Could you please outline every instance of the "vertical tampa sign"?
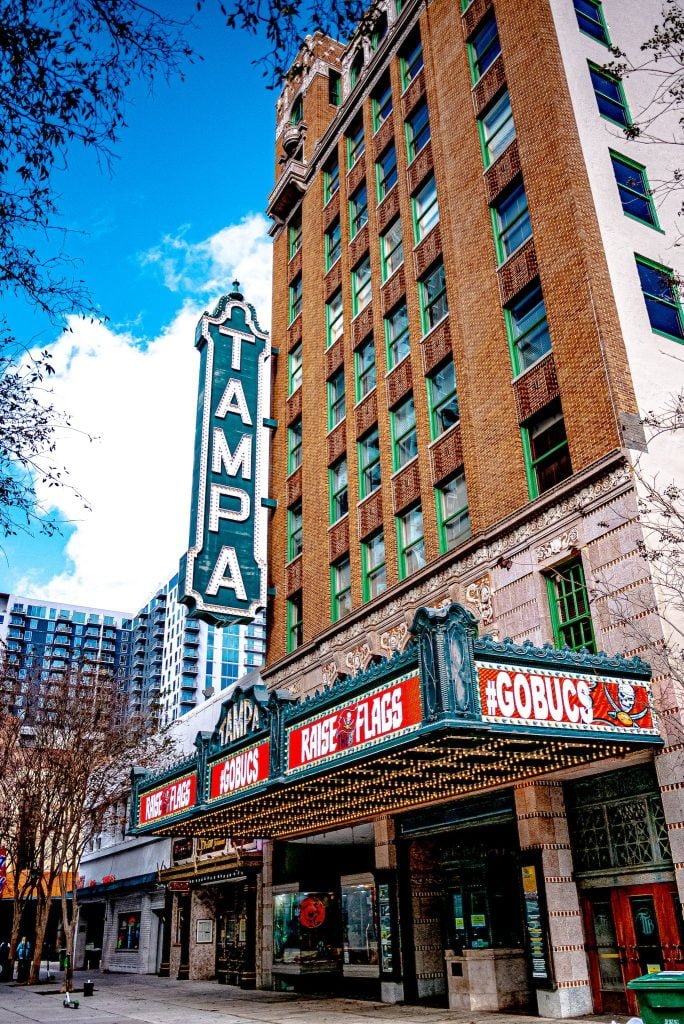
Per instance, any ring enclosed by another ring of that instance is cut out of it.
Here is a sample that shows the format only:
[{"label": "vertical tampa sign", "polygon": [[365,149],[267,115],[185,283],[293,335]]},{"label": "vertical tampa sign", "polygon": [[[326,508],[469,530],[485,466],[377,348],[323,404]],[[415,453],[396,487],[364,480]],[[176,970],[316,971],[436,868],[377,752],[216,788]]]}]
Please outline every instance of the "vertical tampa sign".
[{"label": "vertical tampa sign", "polygon": [[267,362],[271,354],[269,337],[258,325],[253,307],[244,302],[236,281],[232,292],[221,299],[212,315],[205,313],[198,324],[195,343],[201,359],[196,431],[189,548],[180,563],[179,596],[192,615],[218,625],[250,620],[266,603],[266,512],[262,505],[266,461],[266,417],[268,413]]}]

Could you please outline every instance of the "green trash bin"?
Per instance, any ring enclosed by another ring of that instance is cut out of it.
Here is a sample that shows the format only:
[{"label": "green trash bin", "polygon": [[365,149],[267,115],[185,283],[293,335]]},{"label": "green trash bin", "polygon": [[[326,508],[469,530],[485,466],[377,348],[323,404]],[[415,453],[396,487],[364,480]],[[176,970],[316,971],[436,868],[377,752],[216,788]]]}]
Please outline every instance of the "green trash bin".
[{"label": "green trash bin", "polygon": [[661,971],[657,973],[648,974],[628,982],[628,988],[636,993],[639,1005],[641,1018],[645,1024],[684,1024],[684,971]]}]

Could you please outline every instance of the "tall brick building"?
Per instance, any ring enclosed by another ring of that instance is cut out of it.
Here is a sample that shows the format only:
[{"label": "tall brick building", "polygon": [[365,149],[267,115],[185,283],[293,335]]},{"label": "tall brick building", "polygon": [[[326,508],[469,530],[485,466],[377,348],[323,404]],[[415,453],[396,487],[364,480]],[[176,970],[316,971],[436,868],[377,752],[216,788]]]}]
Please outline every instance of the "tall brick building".
[{"label": "tall brick building", "polygon": [[[668,179],[673,158],[666,147],[638,145],[623,133],[653,91],[649,77],[620,82],[605,70],[611,43],[635,56],[660,15],[660,0],[626,5],[616,0],[461,0],[379,3],[374,29],[344,45],[319,35],[308,40],[299,73],[287,83],[278,102],[276,181],[269,203],[274,239],[273,344],[278,347],[272,410],[279,423],[272,451],[271,493],[279,501],[271,523],[269,632],[265,683],[302,696],[360,674],[405,648],[415,610],[458,602],[477,615],[481,635],[654,658],[641,636],[661,636],[649,569],[640,553],[632,464],[645,447],[638,415],[683,386],[684,319],[675,284],[676,198],[657,209],[648,182]],[[681,958],[684,839],[680,714],[667,676],[658,664],[652,686],[661,703],[665,750],[557,774],[422,809],[420,791],[407,800],[406,814],[354,823],[345,830],[276,847],[264,905],[267,934],[272,896],[335,885],[321,861],[333,875],[344,861],[366,886],[381,868],[397,872],[402,964],[382,996],[423,1000],[451,998],[453,1006],[503,1005],[505,990],[523,1004],[535,987],[539,1011],[555,1016],[626,1009],[624,980],[662,960],[668,942]],[[514,864],[527,851],[539,851],[545,894],[541,911],[553,963],[553,983],[534,985],[534,970],[515,974],[526,892],[497,889],[492,850]],[[263,969],[283,981],[295,969],[266,944]],[[675,448],[648,455],[661,473],[672,473]],[[377,959],[359,957],[360,977],[378,977]],[[462,959],[445,965],[445,950],[457,948]]]}]

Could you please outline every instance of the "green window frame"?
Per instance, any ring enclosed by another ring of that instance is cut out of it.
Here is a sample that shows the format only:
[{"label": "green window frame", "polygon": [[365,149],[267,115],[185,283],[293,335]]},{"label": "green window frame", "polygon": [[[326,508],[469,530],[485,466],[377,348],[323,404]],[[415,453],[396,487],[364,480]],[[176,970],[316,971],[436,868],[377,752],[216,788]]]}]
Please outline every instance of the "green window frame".
[{"label": "green window frame", "polygon": [[303,100],[301,95],[298,95],[293,102],[291,107],[289,120],[290,124],[295,126],[299,124],[303,121]]},{"label": "green window frame", "polygon": [[346,417],[346,403],[344,373],[344,368],[342,367],[333,374],[327,382],[328,410],[328,431],[334,429]]},{"label": "green window frame", "polygon": [[489,108],[478,120],[478,124],[484,164],[487,168],[497,160],[514,140],[516,135],[511,106],[509,93],[507,89]]},{"label": "green window frame", "polygon": [[431,174],[412,198],[412,207],[414,236],[417,245],[427,235],[439,220],[439,208],[438,204],[435,177]]},{"label": "green window frame", "polygon": [[341,227],[339,218],[336,218],[326,231],[324,236],[325,242],[325,268],[326,272],[330,270],[341,256]]},{"label": "green window frame", "polygon": [[631,115],[622,83],[619,78],[595,64],[588,62],[590,75],[600,115],[606,119],[622,128],[629,129],[633,124]]},{"label": "green window frame", "polygon": [[370,38],[371,52],[376,52],[380,44],[387,34],[388,30],[388,21],[386,12],[382,11],[377,18],[373,27]]},{"label": "green window frame", "polygon": [[329,522],[331,526],[348,513],[348,470],[346,457],[341,457],[328,471],[329,483]]},{"label": "green window frame", "polygon": [[409,324],[407,306],[405,300],[397,306],[384,318],[387,359],[388,370],[392,369],[410,353],[410,343]]},{"label": "green window frame", "polygon": [[362,587],[362,595],[364,602],[378,596],[386,590],[387,586],[386,555],[384,533],[381,529],[380,531],[361,543]]},{"label": "green window frame", "polygon": [[423,335],[427,335],[435,327],[448,315],[448,307],[445,272],[441,258],[418,283]]},{"label": "green window frame", "polygon": [[399,579],[403,579],[424,566],[426,562],[422,508],[419,503],[396,518]]},{"label": "green window frame", "polygon": [[467,49],[473,85],[477,83],[501,53],[501,46],[494,11],[491,12],[480,22],[477,29],[470,38],[467,44]]},{"label": "green window frame", "polygon": [[408,162],[410,164],[431,138],[431,132],[427,102],[424,98],[413,109],[405,121],[405,132]]},{"label": "green window frame", "polygon": [[347,163],[348,169],[353,168],[356,163],[365,152],[365,140],[363,122],[360,117],[351,127],[349,135],[347,137]]},{"label": "green window frame", "polygon": [[414,32],[400,52],[400,74],[402,91],[406,90],[413,80],[417,77],[424,65],[423,52],[421,38],[419,32]]},{"label": "green window frame", "polygon": [[356,402],[361,402],[376,386],[376,378],[377,374],[375,354],[374,336],[370,335],[358,348],[354,354],[355,376],[355,392]]},{"label": "green window frame", "polygon": [[456,547],[471,535],[471,531],[465,473],[461,470],[435,489],[438,531],[440,550],[442,554]]},{"label": "green window frame", "polygon": [[504,310],[504,315],[514,375],[521,374],[551,350],[551,341],[541,283],[536,279],[515,297]]},{"label": "green window frame", "polygon": [[431,373],[427,378],[428,404],[431,435],[432,441],[444,433],[459,421],[459,407],[457,385],[453,360],[449,359],[437,370]]},{"label": "green window frame", "polygon": [[293,259],[294,257],[301,248],[302,242],[302,229],[301,210],[292,219],[288,227],[288,244],[289,260]]},{"label": "green window frame", "polygon": [[392,466],[394,473],[417,456],[418,448],[415,406],[413,395],[409,393],[390,413],[391,442],[392,450]]},{"label": "green window frame", "polygon": [[398,216],[380,236],[381,276],[383,282],[389,279],[404,262],[403,237],[401,220]]},{"label": "green window frame", "polygon": [[288,428],[287,433],[287,469],[288,475],[294,472],[301,466],[302,462],[303,448],[302,422],[301,417],[294,421]]},{"label": "green window frame", "polygon": [[610,157],[620,200],[623,211],[626,216],[639,222],[660,230],[656,209],[645,166],[638,163],[612,150],[608,150]]},{"label": "green window frame", "polygon": [[557,647],[567,646],[574,650],[586,649],[595,654],[596,645],[590,608],[589,596],[581,556],[557,566],[545,575],[554,642]]},{"label": "green window frame", "polygon": [[365,180],[352,196],[349,201],[350,241],[354,238],[368,221],[368,204],[367,189]]},{"label": "green window frame", "polygon": [[359,499],[365,499],[381,485],[381,475],[379,437],[377,425],[358,441],[359,481]]},{"label": "green window frame", "polygon": [[370,255],[366,255],[357,266],[352,271],[351,275],[352,297],[352,316],[355,317],[369,304],[372,298],[372,289]]},{"label": "green window frame", "polygon": [[328,161],[323,171],[324,204],[328,203],[338,191],[340,186],[340,180],[339,161],[336,155]]},{"label": "green window frame", "polygon": [[684,313],[676,278],[673,270],[635,253],[638,274],[652,332],[680,343],[684,342]]},{"label": "green window frame", "polygon": [[587,35],[606,46],[610,47],[611,43],[602,5],[601,0],[573,0],[579,29],[582,33]]},{"label": "green window frame", "polygon": [[534,499],[568,477],[572,474],[568,440],[560,402],[555,400],[530,419],[522,428],[523,449],[530,497]]},{"label": "green window frame", "polygon": [[339,288],[326,303],[326,347],[330,347],[343,335],[344,327],[343,302],[342,292]]},{"label": "green window frame", "polygon": [[392,113],[393,107],[392,91],[390,78],[387,73],[382,79],[378,87],[373,94],[371,106],[372,112],[373,131],[376,132]]},{"label": "green window frame", "polygon": [[387,196],[396,183],[398,177],[396,151],[394,143],[391,143],[380,157],[376,164],[377,195],[379,204]]},{"label": "green window frame", "polygon": [[356,86],[364,66],[364,57],[362,48],[359,48],[355,54],[351,63],[349,75],[350,85],[350,89],[352,89]]},{"label": "green window frame", "polygon": [[328,90],[329,104],[335,106],[340,106],[342,101],[342,81],[340,73],[329,68],[328,79]]},{"label": "green window frame", "polygon": [[301,500],[291,506],[287,511],[287,551],[288,563],[300,555],[303,549],[302,506]]},{"label": "green window frame", "polygon": [[526,193],[522,182],[519,182],[497,199],[491,209],[492,220],[497,260],[500,266],[532,235],[532,229]]},{"label": "green window frame", "polygon": [[352,610],[351,579],[351,567],[348,555],[331,565],[331,618],[334,623]]},{"label": "green window frame", "polygon": [[302,383],[302,346],[299,342],[290,352],[288,358],[288,394],[293,395]]},{"label": "green window frame", "polygon": [[289,284],[289,324],[292,324],[297,317],[301,314],[303,295],[303,290],[302,275],[298,274],[294,280]]},{"label": "green window frame", "polygon": [[287,608],[286,616],[287,622],[287,632],[286,645],[288,653],[298,648],[303,642],[303,606],[302,591],[300,590],[291,595],[286,602]]}]

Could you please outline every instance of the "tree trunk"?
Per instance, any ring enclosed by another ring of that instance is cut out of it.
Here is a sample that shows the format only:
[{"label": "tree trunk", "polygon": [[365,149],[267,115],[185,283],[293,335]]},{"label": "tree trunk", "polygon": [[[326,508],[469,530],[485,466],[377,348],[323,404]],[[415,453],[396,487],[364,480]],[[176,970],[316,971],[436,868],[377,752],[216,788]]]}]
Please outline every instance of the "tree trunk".
[{"label": "tree trunk", "polygon": [[25,902],[19,899],[15,893],[13,904],[13,913],[10,940],[10,957],[13,961],[16,953],[16,948],[19,942],[20,932]]},{"label": "tree trunk", "polygon": [[33,958],[29,980],[30,985],[37,984],[39,980],[40,967],[51,902],[51,894],[49,886],[44,893],[42,886],[44,882],[37,887],[35,943],[34,947]]}]

